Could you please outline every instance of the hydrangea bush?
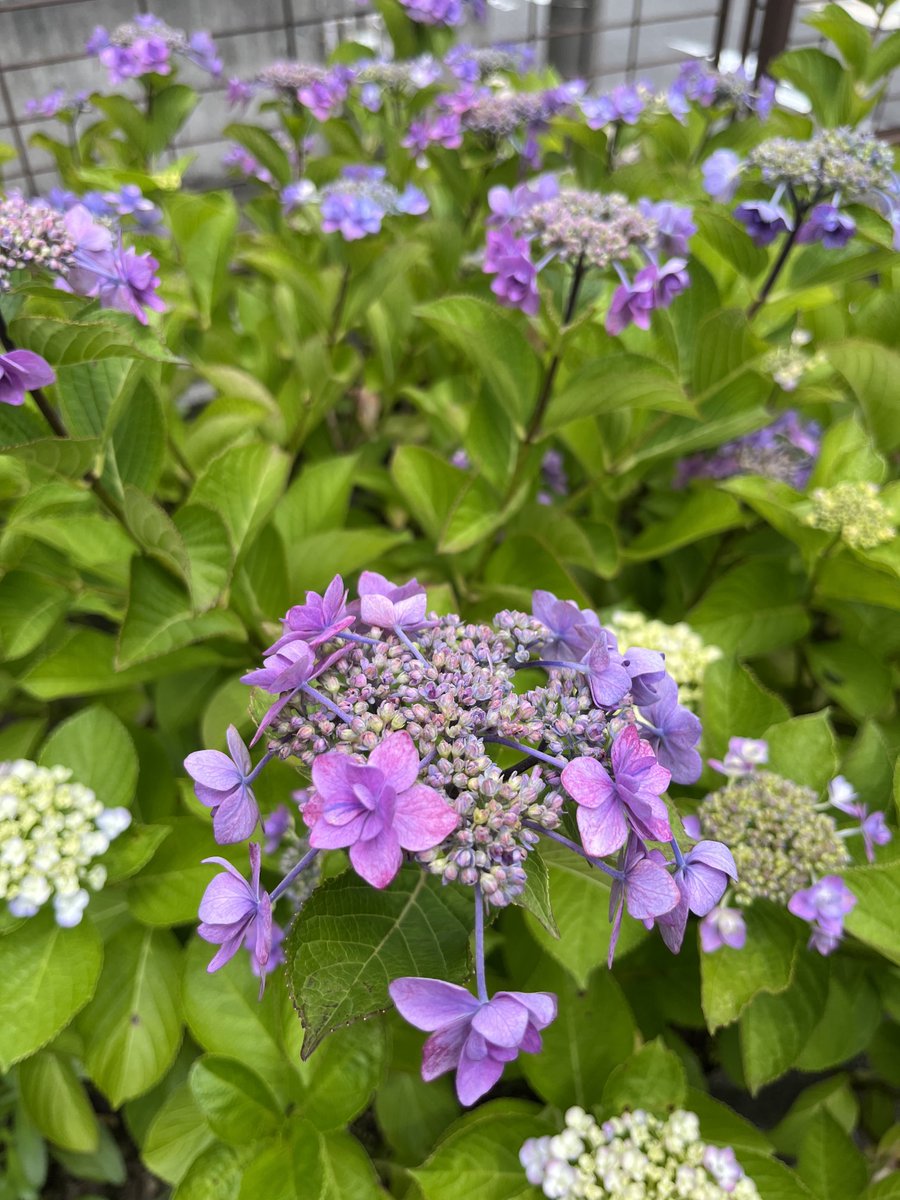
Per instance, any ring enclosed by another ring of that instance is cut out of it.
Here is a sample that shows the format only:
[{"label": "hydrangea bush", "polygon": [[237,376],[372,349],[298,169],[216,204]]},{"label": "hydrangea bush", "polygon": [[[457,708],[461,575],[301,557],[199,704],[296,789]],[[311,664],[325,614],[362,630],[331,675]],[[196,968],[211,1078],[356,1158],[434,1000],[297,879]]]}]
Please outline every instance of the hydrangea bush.
[{"label": "hydrangea bush", "polygon": [[[484,46],[476,0],[379,0],[381,49],[344,43],[329,62],[279,62],[228,80],[213,38],[147,13],[85,34],[97,90],[33,97],[34,143],[54,159],[60,182],[42,195],[0,191],[0,617],[5,715],[0,731],[0,1196],[18,1200],[74,1194],[426,1200],[650,1199],[889,1200],[896,1185],[898,869],[896,827],[898,542],[898,187],[894,149],[872,126],[900,54],[894,5],[825,6],[808,18],[823,44],[784,53],[761,78],[690,60],[664,88],[636,80],[608,91],[557,77],[520,46]],[[194,189],[191,156],[172,147],[211,85],[227,89],[227,190]]]}]

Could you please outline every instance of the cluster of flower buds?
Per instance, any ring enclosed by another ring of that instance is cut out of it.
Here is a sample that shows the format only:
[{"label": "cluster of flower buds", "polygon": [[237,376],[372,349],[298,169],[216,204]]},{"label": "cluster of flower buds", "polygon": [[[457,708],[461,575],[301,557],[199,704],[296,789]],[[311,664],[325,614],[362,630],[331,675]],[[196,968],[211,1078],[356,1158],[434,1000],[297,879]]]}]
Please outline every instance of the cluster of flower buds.
[{"label": "cluster of flower buds", "polygon": [[[728,777],[728,783],[703,801],[697,815],[685,818],[684,826],[689,835],[727,838],[733,847],[739,877],[721,903],[709,912],[700,925],[701,945],[706,953],[726,945],[740,950],[746,942],[746,926],[741,912],[760,897],[786,906],[790,912],[811,924],[810,947],[827,956],[841,941],[844,917],[856,905],[856,899],[837,872],[848,866],[849,858],[844,843],[851,836],[862,836],[868,861],[874,861],[875,845],[885,845],[893,839],[882,811],[871,812],[841,775],[828,785],[828,798],[820,804],[814,791],[765,769],[769,757],[766,741],[733,737],[723,761],[710,760],[710,765]],[[830,808],[854,818],[855,824],[839,830]]]},{"label": "cluster of flower buds", "polygon": [[578,1106],[566,1110],[564,1130],[555,1136],[530,1139],[523,1144],[519,1157],[529,1183],[540,1188],[548,1200],[669,1200],[673,1197],[687,1197],[694,1200],[760,1200],[756,1185],[746,1175],[731,1147],[717,1147],[706,1143],[701,1139],[699,1119],[694,1113],[678,1109],[662,1120],[640,1109],[600,1123]]},{"label": "cluster of flower buds", "polygon": [[[502,304],[535,316],[541,304],[537,281],[539,272],[554,259],[574,265],[573,296],[586,269],[615,270],[621,282],[612,295],[606,319],[607,332],[619,334],[631,323],[647,330],[653,309],[666,308],[691,283],[686,267],[689,239],[696,230],[690,209],[672,204],[641,200],[635,207],[624,196],[560,188],[555,176],[545,175],[511,189],[497,185],[487,194],[490,210],[483,263],[484,272],[495,276],[490,287]],[[628,262],[638,267],[632,281],[626,272]]]},{"label": "cluster of flower buds", "polygon": [[[431,1034],[425,1053],[425,1078],[456,1068],[459,1098],[469,1104],[490,1088],[516,1053],[540,1049],[539,1033],[555,1016],[555,999],[545,994],[501,993],[489,998],[484,981],[483,929],[486,909],[515,902],[526,886],[529,856],[544,837],[585,858],[612,880],[611,962],[624,910],[659,931],[673,952],[681,946],[689,911],[704,917],[737,875],[727,847],[707,839],[683,852],[673,835],[664,794],[670,781],[694,782],[700,774],[700,721],[681,704],[662,652],[620,645],[594,612],[536,591],[532,615],[504,610],[491,623],[465,624],[457,616],[428,613],[425,590],[414,580],[399,586],[373,572],[363,572],[353,604],[337,576],[322,596],[311,592],[285,615],[282,635],[243,681],[271,697],[253,742],[265,737],[267,750],[256,765],[234,728],[228,731],[228,752],[198,751],[185,761],[199,800],[212,810],[216,839],[227,844],[251,838],[261,818],[252,784],[271,758],[296,758],[311,776],[311,787],[298,792],[299,812],[308,831],[308,851],[294,854],[282,881],[269,893],[261,886],[261,847],[251,842],[252,879],[245,881],[230,865],[210,884],[200,909],[200,935],[220,947],[209,968],[214,971],[246,944],[261,976],[277,961],[278,930],[272,911],[322,850],[347,850],[351,868],[376,889],[390,886],[405,859],[474,894],[477,995],[439,980],[400,979],[390,991],[404,1017]],[[291,822],[280,809],[264,825],[269,850],[278,847]],[[580,844],[557,831],[568,805],[578,827]],[[522,670],[539,679],[527,691],[516,685]],[[670,860],[650,842],[671,846]]]},{"label": "cluster of flower buds", "polygon": [[880,496],[878,486],[871,482],[843,481],[830,488],[816,488],[811,494],[811,508],[804,518],[807,524],[815,528],[834,533],[846,544],[857,549],[872,549],[897,537],[894,515]]},{"label": "cluster of flower buds", "polygon": [[892,148],[872,134],[849,128],[823,130],[805,141],[776,137],[760,144],[743,161],[733,150],[717,149],[703,164],[704,187],[717,200],[729,202],[742,180],[756,178],[775,189],[767,196],[748,199],[736,206],[735,213],[757,246],[768,246],[780,236],[788,233],[799,243],[820,243],[827,249],[844,248],[857,231],[853,217],[840,205],[862,201],[891,215],[897,207]]},{"label": "cluster of flower buds", "polygon": [[805,488],[820,453],[821,429],[817,422],[803,419],[795,410],[788,410],[763,429],[723,444],[712,451],[698,453],[680,460],[675,474],[675,486],[682,489],[693,479],[727,479],[738,475],[755,474],[786,483],[798,490]]},{"label": "cluster of flower buds", "polygon": [[[78,203],[61,214],[45,200],[28,200],[15,192],[0,201],[0,291],[9,290],[14,272],[51,273],[60,289],[99,300],[101,306],[131,313],[143,324],[147,323],[146,309],[161,311],[166,307],[157,295],[156,259],[124,245],[121,234],[95,218],[83,203]],[[120,207],[127,202],[119,195]],[[136,207],[138,202],[132,194],[131,198]]]},{"label": "cluster of flower buds", "polygon": [[386,181],[386,168],[378,165],[355,165],[344,167],[338,179],[318,189],[308,180],[300,180],[285,187],[280,196],[285,213],[318,205],[321,218],[321,227],[324,233],[339,232],[346,241],[356,240],[379,233],[385,218],[390,215],[421,215],[429,210],[429,201],[420,189],[409,183],[402,192]]},{"label": "cluster of flower buds", "polygon": [[117,86],[128,80],[149,75],[167,76],[172,73],[174,56],[181,57],[214,76],[221,75],[222,65],[211,36],[203,30],[188,34],[181,30],[172,28],[164,21],[151,13],[140,13],[128,22],[108,31],[105,27],[97,26],[84,46],[88,54],[96,57],[107,70],[110,86]]},{"label": "cluster of flower buds", "polygon": [[0,764],[0,898],[6,901],[9,912],[17,918],[31,917],[51,900],[57,924],[67,928],[79,924],[90,897],[89,890],[98,892],[106,883],[106,867],[95,861],[131,823],[131,815],[125,808],[105,808],[90,789],[70,780],[73,772],[64,766],[43,767],[25,759]]}]

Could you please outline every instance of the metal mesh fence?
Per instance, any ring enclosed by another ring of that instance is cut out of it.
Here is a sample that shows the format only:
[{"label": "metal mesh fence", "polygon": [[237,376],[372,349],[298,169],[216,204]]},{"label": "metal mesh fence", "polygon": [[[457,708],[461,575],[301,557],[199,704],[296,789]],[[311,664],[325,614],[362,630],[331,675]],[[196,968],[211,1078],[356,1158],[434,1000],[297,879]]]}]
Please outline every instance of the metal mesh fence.
[{"label": "metal mesh fence", "polygon": [[[587,77],[599,90],[636,77],[660,85],[669,82],[686,56],[730,54],[732,62],[757,52],[763,32],[767,4],[784,5],[787,0],[553,0],[552,4],[510,0],[504,9],[491,7],[485,26],[467,28],[466,37],[482,43],[509,42],[532,46],[538,63],[553,62],[566,77]],[[190,173],[194,181],[221,179],[222,130],[231,118],[225,101],[225,80],[231,76],[248,77],[276,58],[320,61],[343,40],[358,40],[377,47],[382,36],[377,16],[355,0],[152,0],[152,11],[172,25],[186,29],[209,29],[226,66],[221,82],[198,76],[203,99],[180,136],[176,149],[197,156]],[[63,86],[68,92],[102,89],[105,73],[83,50],[85,39],[95,25],[114,26],[149,8],[147,0],[0,0],[0,141],[12,142],[18,155],[4,176],[34,191],[48,187],[56,176],[51,158],[29,142],[42,121],[25,113],[26,102]],[[814,0],[798,0],[789,33],[789,45],[817,45],[821,38],[801,20],[815,5]],[[895,85],[878,113],[882,126],[900,126],[900,87]]]}]

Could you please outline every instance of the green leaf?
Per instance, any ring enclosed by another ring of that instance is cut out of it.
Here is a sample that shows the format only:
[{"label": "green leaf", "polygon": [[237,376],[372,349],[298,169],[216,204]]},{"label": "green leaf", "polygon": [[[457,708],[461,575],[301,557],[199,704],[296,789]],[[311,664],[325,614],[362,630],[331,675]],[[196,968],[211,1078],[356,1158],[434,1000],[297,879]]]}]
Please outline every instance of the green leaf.
[{"label": "green leaf", "polygon": [[549,872],[538,850],[533,850],[528,856],[528,868],[524,890],[513,900],[514,904],[529,911],[549,935],[555,938],[560,937],[552,909],[549,885]]},{"label": "green leaf", "polygon": [[376,527],[367,528],[334,530],[314,534],[289,547],[288,565],[291,588],[297,593],[307,589],[322,591],[337,572],[348,575],[362,568],[377,569],[378,560],[397,546],[409,540],[409,534]]},{"label": "green leaf", "polygon": [[[79,403],[77,378],[86,379],[91,370],[90,365],[105,359],[131,360],[136,359],[166,361],[172,358],[155,333],[139,329],[132,315],[105,310],[89,316],[79,316],[73,319],[46,312],[37,315],[25,314],[11,322],[10,331],[17,343],[25,345],[52,363],[57,372],[57,390],[64,403],[67,426],[75,411],[73,406]],[[116,369],[123,372],[127,369],[127,362],[119,362]],[[81,372],[70,371],[74,367],[84,368]],[[76,418],[80,431],[85,432]]]},{"label": "green leaf", "polygon": [[794,718],[768,727],[763,736],[769,744],[769,768],[785,777],[822,792],[838,770],[836,740],[826,711],[818,713]]},{"label": "green leaf", "polygon": [[144,924],[155,926],[168,926],[195,921],[200,899],[214,872],[214,868],[203,864],[202,859],[220,851],[214,840],[209,822],[187,816],[173,818],[170,824],[171,832],[145,868],[131,880],[128,891],[128,904],[133,915]]},{"label": "green leaf", "polygon": [[711,1144],[731,1146],[740,1154],[742,1150],[751,1150],[765,1154],[771,1152],[772,1146],[766,1135],[745,1119],[739,1116],[723,1103],[714,1099],[706,1092],[689,1087],[684,1107],[698,1115],[703,1139]]},{"label": "green leaf", "polygon": [[798,1054],[814,1029],[822,1012],[821,980],[822,964],[802,949],[798,951],[791,986],[775,995],[764,992],[756,995],[742,1013],[740,1019],[740,1040],[744,1074],[750,1091],[755,1094],[763,1086],[780,1077],[795,1065]]},{"label": "green leaf", "polygon": [[[897,407],[900,394],[900,354],[880,343],[850,339],[827,347],[825,352],[832,365],[844,377],[860,404],[880,450],[890,452],[900,446],[900,423],[897,419]],[[900,45],[900,32],[894,35]]]},{"label": "green leaf", "polygon": [[900,29],[887,35],[870,53],[864,77],[867,82],[877,81],[894,70],[900,63]]},{"label": "green leaf", "polygon": [[10,662],[29,653],[42,643],[69,606],[69,594],[67,589],[39,575],[23,570],[14,570],[7,573],[0,582],[0,648],[5,659]]},{"label": "green leaf", "polygon": [[430,450],[416,446],[401,446],[395,451],[391,464],[391,475],[413,518],[433,540],[439,539],[456,501],[467,484],[468,474],[452,466],[450,462]]},{"label": "green leaf", "polygon": [[864,650],[857,641],[849,640],[815,643],[807,647],[806,654],[811,671],[823,690],[859,721],[877,715],[890,708],[893,697],[893,682],[890,668],[885,662]]},{"label": "green leaf", "polygon": [[608,1115],[618,1115],[625,1109],[643,1108],[664,1115],[668,1109],[682,1105],[686,1096],[687,1082],[684,1067],[679,1057],[665,1046],[661,1039],[657,1038],[640,1049],[627,1061],[618,1066],[611,1074],[603,1090],[603,1108]]},{"label": "green leaf", "polygon": [[97,985],[103,956],[102,944],[94,927],[87,918],[72,929],[63,929],[55,924],[52,913],[46,909],[0,938],[0,1007],[6,1016],[0,1026],[0,1067],[5,1071],[14,1063],[28,1056],[51,1040],[91,998]]},{"label": "green leaf", "polygon": [[788,988],[792,980],[795,957],[800,947],[802,932],[793,918],[782,909],[764,902],[757,902],[744,912],[747,929],[746,944],[742,950],[734,950],[726,946],[710,954],[701,953],[701,992],[703,1012],[711,1032],[735,1021],[759,993],[780,994]]},{"label": "green leaf", "polygon": [[[698,240],[707,243],[721,259],[747,279],[751,279],[760,274],[766,266],[767,258],[766,252],[753,244],[742,224],[719,206],[715,208],[698,209],[694,215],[698,228],[699,236]],[[695,249],[699,248],[695,241]]]},{"label": "green leaf", "polygon": [[444,298],[419,307],[416,314],[460,351],[477,370],[496,399],[510,416],[518,433],[522,435],[537,399],[541,369],[539,361],[516,320],[493,304],[473,297],[458,296]]},{"label": "green leaf", "polygon": [[[558,997],[558,1017],[542,1034],[543,1048],[539,1055],[521,1055],[519,1063],[528,1083],[543,1100],[563,1110],[574,1103],[588,1110],[600,1102],[606,1081],[612,1071],[633,1054],[637,1035],[634,1019],[620,988],[605,966],[593,972],[586,990],[580,991],[563,968],[544,957],[531,980],[537,989],[553,992]],[[596,1031],[602,1028],[603,1032],[599,1038]]]},{"label": "green leaf", "polygon": [[190,562],[182,536],[168,514],[152,498],[131,485],[126,485],[124,489],[123,510],[129,530],[148,554],[187,584],[190,584]]},{"label": "green leaf", "polygon": [[528,1184],[517,1153],[525,1140],[544,1132],[537,1108],[522,1101],[502,1100],[486,1103],[457,1123],[426,1162],[411,1174],[418,1185],[425,1200],[531,1200],[541,1194]]},{"label": "green leaf", "polygon": [[847,65],[852,68],[856,75],[863,75],[871,48],[870,38],[864,26],[857,21],[846,11],[837,4],[831,3],[826,5],[822,12],[816,12],[806,17],[805,23],[816,29],[837,47]]},{"label": "green leaf", "polygon": [[[58,372],[56,389],[61,415],[70,434],[79,437],[105,438],[116,401],[130,383],[134,364],[119,350],[114,358],[96,359],[62,368]],[[123,342],[128,334],[123,333]]]},{"label": "green leaf", "polygon": [[803,581],[799,574],[789,574],[783,560],[754,559],[740,564],[714,580],[702,598],[687,615],[688,622],[708,643],[718,646],[727,654],[746,656],[763,654],[796,642],[806,634],[811,624],[803,603]]},{"label": "green leaf", "polygon": [[172,831],[172,827],[167,825],[133,826],[117,837],[106,852],[98,861],[107,871],[107,884],[113,884],[129,878],[146,865],[159,847]]},{"label": "green leaf", "polygon": [[146,1133],[141,1149],[142,1160],[151,1171],[170,1184],[179,1183],[197,1157],[215,1141],[215,1136],[193,1098],[190,1085],[186,1082],[170,1093],[155,1114]]},{"label": "green leaf", "polygon": [[282,988],[272,980],[260,1002],[258,981],[249,969],[246,956],[241,954],[211,976],[206,969],[215,949],[195,936],[187,946],[183,984],[184,1015],[192,1036],[197,1043],[212,1054],[237,1059],[259,1073],[280,1099],[286,1094],[290,1062],[298,1058],[293,1045],[287,1046],[287,1040],[297,1032],[298,1024]]},{"label": "green leaf", "polygon": [[251,539],[268,518],[281,496],[287,477],[289,461],[286,455],[274,447],[259,443],[233,447],[216,458],[198,480],[191,495],[191,503],[205,505],[223,518],[227,527],[236,553]]},{"label": "green leaf", "polygon": [[799,1177],[779,1160],[770,1156],[758,1154],[752,1151],[742,1151],[739,1157],[746,1173],[756,1184],[762,1200],[818,1200]]},{"label": "green leaf", "polygon": [[810,99],[818,120],[827,128],[835,127],[849,120],[851,115],[852,80],[839,61],[818,48],[807,47],[792,50],[780,55],[772,65],[772,74],[777,78],[791,83]]},{"label": "green leaf", "polygon": [[54,1152],[54,1156],[68,1177],[82,1181],[88,1181],[120,1187],[125,1183],[128,1173],[122,1152],[116,1140],[104,1124],[99,1124],[99,1146],[95,1152],[88,1154],[76,1153],[57,1147]]},{"label": "green leaf", "polygon": [[28,464],[32,464],[52,474],[65,478],[78,479],[94,467],[99,453],[100,445],[98,439],[88,438],[77,439],[48,437],[9,448],[5,453]]},{"label": "green leaf", "polygon": [[724,658],[710,664],[704,676],[702,708],[705,753],[721,756],[725,751],[731,736],[761,737],[774,722],[786,720],[790,713],[781,699],[763,687],[749,670],[736,662]]},{"label": "green leaf", "polygon": [[106,1095],[114,1107],[147,1091],[162,1077],[173,1060],[182,1036],[180,993],[181,949],[172,933],[128,926],[111,938],[95,996],[78,1020],[84,1043],[84,1063],[93,1081]]},{"label": "green leaf", "polygon": [[164,656],[193,643],[215,637],[224,637],[242,641],[247,637],[243,625],[234,613],[219,608],[194,615],[190,596],[185,588],[153,559],[137,556],[132,560],[128,607],[120,632],[117,650],[117,664],[123,669]]},{"label": "green leaf", "polygon": [[64,765],[72,770],[73,780],[91,789],[105,807],[129,806],[134,796],[138,774],[138,760],[132,739],[121,721],[103,706],[96,705],[81,710],[55,728],[41,750],[39,761],[43,766]]},{"label": "green leaf", "polygon": [[242,146],[261,164],[270,172],[276,182],[283,186],[289,183],[292,177],[292,169],[286,153],[271,134],[257,126],[240,123],[230,123],[222,132],[222,136]]},{"label": "green leaf", "polygon": [[242,1163],[235,1151],[217,1142],[204,1150],[191,1164],[174,1191],[172,1200],[237,1200],[241,1189]]},{"label": "green leaf", "polygon": [[[541,845],[541,855],[547,868],[554,915],[559,929],[559,938],[553,938],[530,912],[525,916],[529,931],[545,952],[563,966],[582,990],[587,988],[593,969],[606,963],[611,928],[607,917],[610,891],[607,877],[564,847],[549,843]],[[646,936],[643,926],[625,915],[617,954],[621,957]]]},{"label": "green leaf", "polygon": [[543,433],[549,433],[575,420],[597,416],[623,409],[631,410],[646,409],[678,413],[689,416],[695,415],[695,406],[685,395],[681,386],[662,365],[651,359],[629,354],[605,355],[588,364],[555,389],[541,427]]},{"label": "green leaf", "polygon": [[821,1110],[810,1119],[802,1138],[797,1166],[798,1173],[820,1200],[854,1200],[866,1186],[868,1179],[867,1162],[853,1141],[827,1111]]},{"label": "green leaf", "polygon": [[368,1200],[386,1200],[385,1194],[379,1185],[372,1162],[355,1138],[342,1131],[319,1133],[306,1120],[293,1119],[285,1137],[254,1149],[252,1160],[245,1168],[240,1200],[255,1200],[263,1195],[268,1200]]},{"label": "green leaf", "polygon": [[198,504],[188,504],[175,514],[174,523],[184,543],[190,563],[191,594],[196,611],[204,611],[214,605],[229,584],[232,553],[228,531],[221,517],[211,508]]},{"label": "green leaf", "polygon": [[[389,1006],[388,984],[395,978],[408,975],[440,978],[459,983],[468,972],[469,900],[416,867],[403,868],[389,888],[375,891],[351,871],[323,883],[305,904],[286,941],[287,974],[292,995],[305,1030],[303,1057],[308,1058],[329,1031]],[[352,941],[345,935],[348,926],[354,928]]]},{"label": "green leaf", "polygon": [[765,352],[766,346],[752,331],[748,320],[744,313],[735,309],[726,309],[712,314],[703,321],[697,331],[692,370],[692,387],[698,395],[710,394],[722,388],[748,369],[748,365]]},{"label": "green leaf", "polygon": [[238,218],[237,207],[233,197],[226,193],[193,193],[183,191],[167,197],[165,207],[169,226],[182,269],[192,291],[202,326],[209,327],[212,312],[225,289],[229,267],[233,254]]},{"label": "green leaf", "polygon": [[130,485],[150,494],[156,490],[166,464],[167,452],[167,432],[165,412],[158,391],[141,379],[121,412],[112,432],[112,448],[115,460],[115,470],[122,485]]},{"label": "green leaf", "polygon": [[205,1055],[194,1062],[190,1075],[190,1086],[194,1101],[204,1116],[214,1134],[224,1142],[235,1145],[258,1140],[276,1132],[283,1119],[281,1108],[275,1096],[260,1076],[241,1062],[221,1056]]},{"label": "green leaf", "polygon": [[278,504],[273,519],[286,547],[292,548],[295,542],[323,531],[340,529],[345,523],[351,495],[358,472],[359,456],[354,454],[331,458],[305,464]]},{"label": "green leaf", "polygon": [[900,861],[855,867],[844,872],[845,882],[857,899],[857,904],[845,918],[845,927],[852,935],[881,953],[893,963],[900,964],[900,931],[896,918],[900,901]]},{"label": "green leaf", "polygon": [[366,1021],[334,1032],[327,1038],[311,1060],[296,1064],[300,1086],[294,1088],[297,1110],[319,1130],[325,1132],[346,1127],[366,1108],[381,1078],[386,1054],[385,1033],[382,1022]]},{"label": "green leaf", "polygon": [[626,557],[634,561],[645,561],[654,559],[717,533],[743,525],[745,520],[739,503],[727,494],[712,489],[690,493],[671,518],[653,523],[643,530],[625,550]]},{"label": "green leaf", "polygon": [[21,1098],[34,1124],[47,1139],[63,1149],[78,1153],[93,1153],[99,1148],[99,1130],[90,1101],[68,1058],[49,1050],[40,1052],[22,1062],[18,1070],[18,1079]]},{"label": "green leaf", "polygon": [[819,1021],[797,1057],[796,1064],[801,1070],[812,1071],[828,1070],[853,1059],[866,1049],[883,1015],[879,994],[863,963],[841,957],[830,957],[828,961],[828,985],[824,1008]]}]

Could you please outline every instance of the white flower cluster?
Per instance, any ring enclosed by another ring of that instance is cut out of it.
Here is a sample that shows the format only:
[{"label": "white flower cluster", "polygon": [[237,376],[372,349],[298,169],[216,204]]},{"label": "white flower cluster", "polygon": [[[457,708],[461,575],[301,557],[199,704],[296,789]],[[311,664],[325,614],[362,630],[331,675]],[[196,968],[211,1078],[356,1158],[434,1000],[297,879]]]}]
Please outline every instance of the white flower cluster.
[{"label": "white flower cluster", "polygon": [[548,1200],[726,1200],[760,1200],[756,1185],[745,1175],[731,1148],[712,1147],[701,1141],[698,1117],[692,1112],[676,1111],[663,1121],[639,1109],[599,1124],[579,1106],[565,1112],[566,1127],[559,1135],[527,1140],[519,1154],[529,1183],[541,1187]]},{"label": "white flower cluster", "polygon": [[79,924],[92,891],[99,891],[106,882],[106,868],[99,864],[90,865],[131,822],[131,815],[125,808],[105,808],[89,788],[70,781],[72,772],[64,766],[43,767],[25,759],[0,764],[0,900],[6,900],[10,913],[17,917],[31,917],[52,898],[57,925],[68,928]]},{"label": "white flower cluster", "polygon": [[698,634],[685,622],[668,625],[656,619],[652,619],[637,611],[615,611],[606,626],[614,633],[621,649],[637,646],[665,653],[666,667],[678,684],[680,704],[694,709],[700,698],[704,673],[708,665],[722,657],[722,652],[718,647],[706,644]]}]

